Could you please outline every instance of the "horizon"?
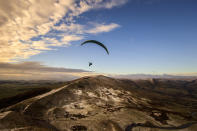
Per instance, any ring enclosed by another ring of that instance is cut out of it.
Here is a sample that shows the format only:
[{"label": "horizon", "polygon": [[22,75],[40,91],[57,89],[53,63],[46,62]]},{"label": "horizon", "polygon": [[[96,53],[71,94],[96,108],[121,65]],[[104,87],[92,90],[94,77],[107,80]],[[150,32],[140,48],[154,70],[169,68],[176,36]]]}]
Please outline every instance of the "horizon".
[{"label": "horizon", "polygon": [[75,69],[52,67],[47,66],[42,64],[38,62],[25,62],[23,63],[17,63],[13,64],[7,63],[0,63],[0,69],[1,73],[0,76],[0,80],[28,80],[26,81],[33,80],[47,80],[64,81],[68,81],[88,76],[97,76],[101,75],[114,78],[133,79],[153,79],[151,78],[160,79],[185,79],[192,80],[197,79],[197,75],[195,73],[191,74],[147,74],[143,73],[129,74],[125,74],[105,73],[100,73],[92,71],[89,71],[81,69]]},{"label": "horizon", "polygon": [[[197,7],[196,9],[197,1],[193,0],[108,0],[86,0],[82,1],[78,0],[70,0],[66,1],[62,0],[30,1],[21,1],[19,2],[9,0],[0,2],[0,79],[71,79],[89,75],[103,74],[108,76],[112,75],[125,77],[131,75],[159,75],[157,76],[167,75],[187,77],[197,77],[197,61],[194,60],[197,56]],[[79,45],[86,40],[97,40],[103,43],[109,50],[108,56],[101,47],[89,44],[83,46]],[[87,62],[93,62],[93,65],[89,67]]]}]

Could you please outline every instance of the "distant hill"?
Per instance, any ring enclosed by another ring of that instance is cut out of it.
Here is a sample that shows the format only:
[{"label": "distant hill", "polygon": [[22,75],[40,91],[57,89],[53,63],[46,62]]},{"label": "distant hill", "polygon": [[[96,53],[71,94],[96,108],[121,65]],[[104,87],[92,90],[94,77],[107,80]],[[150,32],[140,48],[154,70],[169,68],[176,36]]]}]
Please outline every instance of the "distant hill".
[{"label": "distant hill", "polygon": [[151,78],[160,79],[174,79],[181,80],[179,79],[184,80],[192,80],[197,79],[197,76],[188,76],[184,75],[186,76],[182,75],[174,75],[164,74],[160,75],[144,74],[129,74],[127,75],[110,75],[108,76],[116,78],[131,79],[153,79]]}]

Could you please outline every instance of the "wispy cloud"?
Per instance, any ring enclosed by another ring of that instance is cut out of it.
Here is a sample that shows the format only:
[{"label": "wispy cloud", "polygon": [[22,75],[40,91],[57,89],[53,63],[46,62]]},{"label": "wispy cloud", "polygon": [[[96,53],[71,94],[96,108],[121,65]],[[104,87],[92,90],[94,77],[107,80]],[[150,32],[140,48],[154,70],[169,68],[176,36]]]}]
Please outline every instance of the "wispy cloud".
[{"label": "wispy cloud", "polygon": [[98,34],[99,33],[112,31],[114,29],[120,27],[120,25],[113,23],[109,24],[105,25],[107,24],[95,24],[95,27],[88,30],[85,32],[92,34]]},{"label": "wispy cloud", "polygon": [[83,36],[71,35],[67,35],[63,37],[62,37],[61,41],[64,42],[77,41],[83,39]]},{"label": "wispy cloud", "polygon": [[[81,14],[90,10],[102,8],[106,8],[108,9],[125,4],[128,0],[80,0],[82,1],[74,0],[37,0],[25,0],[21,1],[5,0],[1,0],[0,3],[0,62],[7,62],[16,61],[20,59],[29,58],[30,56],[38,54],[46,50],[50,50],[57,46],[64,46],[70,42],[83,39],[84,37],[83,33],[88,33],[93,34],[110,31],[119,26],[114,23],[102,25],[98,25],[92,29],[88,29],[88,32],[84,31],[87,29],[88,25],[84,25],[76,24],[73,20]],[[55,25],[63,18],[68,24],[63,23],[59,26]],[[59,31],[59,34],[52,32]],[[34,38],[40,38],[35,40]],[[47,36],[50,35],[50,37]]]}]

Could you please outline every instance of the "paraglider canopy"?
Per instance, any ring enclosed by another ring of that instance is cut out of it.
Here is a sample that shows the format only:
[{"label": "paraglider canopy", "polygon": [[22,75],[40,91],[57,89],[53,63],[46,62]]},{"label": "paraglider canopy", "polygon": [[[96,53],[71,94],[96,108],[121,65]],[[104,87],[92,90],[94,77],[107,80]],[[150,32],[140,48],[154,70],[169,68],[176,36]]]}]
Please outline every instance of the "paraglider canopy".
[{"label": "paraglider canopy", "polygon": [[[105,49],[106,52],[109,56],[109,52],[106,46],[100,42],[95,40],[88,40],[86,41],[82,43],[81,42],[81,46],[86,44],[89,43],[95,44],[98,45],[104,49]],[[94,64],[91,62],[89,62],[89,67],[92,65]]]},{"label": "paraglider canopy", "polygon": [[81,46],[85,44],[90,43],[96,44],[102,47],[102,49],[103,47],[109,56],[109,52],[106,46],[100,42],[95,40],[88,40],[84,42],[81,44]]}]

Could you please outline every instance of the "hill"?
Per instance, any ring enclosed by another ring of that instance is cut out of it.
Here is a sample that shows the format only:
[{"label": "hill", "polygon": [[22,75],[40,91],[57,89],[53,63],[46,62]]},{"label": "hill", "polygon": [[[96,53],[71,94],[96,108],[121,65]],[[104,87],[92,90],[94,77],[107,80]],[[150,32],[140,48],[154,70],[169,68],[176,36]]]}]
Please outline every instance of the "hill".
[{"label": "hill", "polygon": [[139,80],[114,79],[109,77],[101,76],[96,76],[92,77],[84,77],[70,82],[66,85],[60,88],[54,89],[48,92],[20,102],[0,110],[0,130],[52,130],[63,131],[68,130],[75,131],[79,130],[98,131],[120,131],[127,130],[125,131],[136,130],[176,130],[195,131],[197,128],[197,80],[173,80],[161,79]]}]

